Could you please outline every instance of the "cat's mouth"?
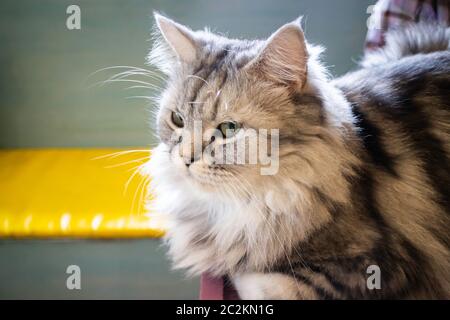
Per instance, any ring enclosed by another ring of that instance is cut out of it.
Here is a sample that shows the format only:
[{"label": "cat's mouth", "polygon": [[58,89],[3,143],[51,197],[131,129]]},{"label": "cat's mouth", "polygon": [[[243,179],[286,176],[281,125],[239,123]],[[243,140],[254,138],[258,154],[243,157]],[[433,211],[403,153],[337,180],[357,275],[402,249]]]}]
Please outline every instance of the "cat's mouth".
[{"label": "cat's mouth", "polygon": [[227,184],[231,183],[233,179],[233,175],[229,171],[222,167],[211,165],[193,164],[186,168],[186,175],[189,180],[196,185],[207,189],[207,191],[217,191],[216,188],[224,188]]}]

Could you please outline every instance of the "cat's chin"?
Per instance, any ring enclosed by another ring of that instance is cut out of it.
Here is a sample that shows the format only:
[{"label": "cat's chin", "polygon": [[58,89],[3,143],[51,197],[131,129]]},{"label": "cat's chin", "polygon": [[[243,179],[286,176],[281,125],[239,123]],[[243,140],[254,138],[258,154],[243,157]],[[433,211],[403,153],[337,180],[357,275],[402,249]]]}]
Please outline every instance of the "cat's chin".
[{"label": "cat's chin", "polygon": [[195,163],[188,167],[184,166],[183,168],[177,168],[181,170],[180,173],[185,176],[187,183],[191,186],[207,193],[218,192],[225,187],[224,186],[227,182],[223,179],[216,175],[213,171],[208,165]]},{"label": "cat's chin", "polygon": [[217,180],[211,180],[206,177],[197,175],[190,173],[186,178],[183,188],[187,188],[187,191],[192,193],[200,199],[206,200],[214,199],[219,200],[226,202],[231,201],[235,201],[240,197],[236,190],[233,192],[232,186],[229,186],[229,181]]}]

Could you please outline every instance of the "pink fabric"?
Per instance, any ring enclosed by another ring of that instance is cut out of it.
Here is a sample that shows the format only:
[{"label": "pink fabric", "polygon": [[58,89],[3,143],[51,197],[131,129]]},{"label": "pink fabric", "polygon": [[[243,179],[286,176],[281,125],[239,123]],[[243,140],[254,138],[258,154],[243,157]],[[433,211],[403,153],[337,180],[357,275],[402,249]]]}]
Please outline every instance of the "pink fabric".
[{"label": "pink fabric", "polygon": [[217,278],[213,277],[208,274],[202,274],[200,281],[200,300],[239,300],[239,297],[236,291],[231,284],[226,278]]},{"label": "pink fabric", "polygon": [[223,300],[223,284],[224,282],[222,278],[214,278],[210,276],[207,274],[203,274],[201,275],[200,284],[200,300]]},{"label": "pink fabric", "polygon": [[385,45],[385,33],[389,30],[402,27],[407,24],[416,23],[433,23],[445,26],[450,26],[450,0],[379,0],[375,6],[371,7],[373,11],[369,20],[368,29],[365,46],[368,51]]}]

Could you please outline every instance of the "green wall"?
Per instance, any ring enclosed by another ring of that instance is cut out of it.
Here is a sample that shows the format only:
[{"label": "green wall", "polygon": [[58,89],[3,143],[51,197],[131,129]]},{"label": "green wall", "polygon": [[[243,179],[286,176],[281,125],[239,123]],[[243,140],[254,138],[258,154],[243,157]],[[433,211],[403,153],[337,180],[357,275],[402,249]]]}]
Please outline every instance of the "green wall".
[{"label": "green wall", "polygon": [[[123,240],[119,241],[91,240],[25,240],[0,240],[0,300],[9,299],[197,299],[199,295],[199,278],[187,278],[183,272],[171,270],[166,251],[159,241],[154,239],[142,240]],[[66,272],[68,265],[78,265],[81,270],[81,290],[67,290],[66,281],[69,276]]]},{"label": "green wall", "polygon": [[[155,143],[149,123],[150,111],[154,106],[144,100],[125,98],[130,96],[152,94],[142,90],[124,90],[128,84],[117,83],[97,88],[88,88],[92,81],[106,79],[107,73],[99,74],[86,83],[87,76],[100,68],[119,65],[145,67],[145,57],[151,45],[150,34],[152,24],[151,11],[160,11],[196,29],[208,25],[214,30],[226,33],[234,37],[266,37],[280,25],[301,15],[306,17],[306,35],[311,42],[324,44],[327,48],[325,60],[334,74],[341,74],[354,67],[354,61],[360,56],[366,29],[367,7],[375,1],[363,0],[288,0],[284,1],[262,0],[249,1],[225,0],[165,1],[137,0],[128,1],[110,0],[71,1],[63,0],[1,0],[0,5],[0,147],[27,147],[124,146],[151,145]],[[66,27],[66,7],[71,4],[78,4],[81,8],[81,30],[69,31]]]}]

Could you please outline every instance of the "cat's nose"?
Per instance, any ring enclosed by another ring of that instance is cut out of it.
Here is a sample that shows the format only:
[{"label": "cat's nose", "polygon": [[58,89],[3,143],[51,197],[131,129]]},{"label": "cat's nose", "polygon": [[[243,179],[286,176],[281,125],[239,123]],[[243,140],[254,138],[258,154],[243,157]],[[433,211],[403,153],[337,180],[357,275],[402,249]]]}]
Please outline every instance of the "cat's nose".
[{"label": "cat's nose", "polygon": [[190,157],[185,157],[184,160],[185,165],[188,167],[197,160],[196,158],[192,156],[193,157],[188,158]]}]

